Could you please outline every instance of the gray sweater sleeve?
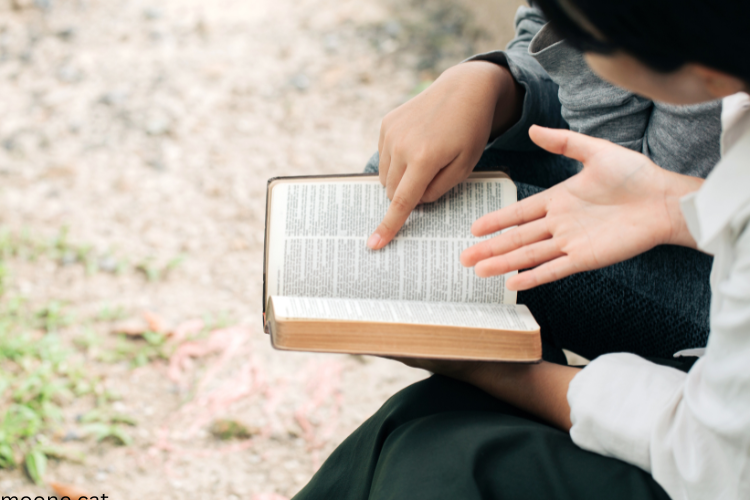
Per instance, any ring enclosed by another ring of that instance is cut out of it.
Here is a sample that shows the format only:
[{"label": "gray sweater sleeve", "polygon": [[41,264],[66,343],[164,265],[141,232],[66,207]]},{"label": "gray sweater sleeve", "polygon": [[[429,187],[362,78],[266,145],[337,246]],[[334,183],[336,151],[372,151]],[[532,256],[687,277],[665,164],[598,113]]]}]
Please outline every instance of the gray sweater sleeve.
[{"label": "gray sweater sleeve", "polygon": [[590,136],[602,138],[647,155],[656,163],[666,169],[690,175],[705,177],[720,159],[721,101],[691,106],[673,106],[657,103],[605,82],[591,71],[580,52],[558,37],[546,22],[541,12],[534,8],[520,7],[515,15],[516,37],[508,46],[506,50],[477,55],[469,60],[486,60],[508,67],[514,77],[525,89],[522,118],[516,124],[486,147],[512,151],[528,151],[536,148],[528,137],[528,128],[533,124],[570,129]]},{"label": "gray sweater sleeve", "polygon": [[528,50],[530,42],[541,28],[547,23],[539,9],[520,7],[515,16],[516,37],[509,43],[505,51],[495,51],[477,55],[467,60],[482,60],[492,62],[507,67],[515,79],[525,90],[522,115],[519,121],[503,134],[488,144],[488,148],[516,151],[528,151],[538,149],[528,138],[528,129],[534,124],[557,128],[569,128],[561,113],[561,106],[558,97],[558,86],[540,64],[531,55]]},{"label": "gray sweater sleeve", "polygon": [[721,120],[722,100],[686,106],[676,106],[655,102],[644,138],[642,152],[651,158],[656,163],[665,169],[698,177],[706,178],[721,158],[720,141],[722,130]]},{"label": "gray sweater sleeve", "polygon": [[562,107],[562,115],[568,123],[571,130],[595,137],[603,138],[628,148],[638,151],[642,150],[643,138],[651,115],[652,102],[602,80],[590,70],[581,52],[570,46],[566,41],[559,38],[549,26],[545,26],[534,39],[529,48],[530,53],[559,85],[559,100]]},{"label": "gray sweater sleeve", "polygon": [[656,163],[666,169],[694,176],[705,177],[720,159],[719,150],[721,127],[720,123],[721,101],[689,106],[673,106],[655,102],[604,81],[594,74],[585,61],[582,53],[557,36],[548,24],[538,31],[529,46],[529,52],[541,65],[559,86],[559,97],[562,115],[571,130],[595,137],[602,138],[647,155]]}]

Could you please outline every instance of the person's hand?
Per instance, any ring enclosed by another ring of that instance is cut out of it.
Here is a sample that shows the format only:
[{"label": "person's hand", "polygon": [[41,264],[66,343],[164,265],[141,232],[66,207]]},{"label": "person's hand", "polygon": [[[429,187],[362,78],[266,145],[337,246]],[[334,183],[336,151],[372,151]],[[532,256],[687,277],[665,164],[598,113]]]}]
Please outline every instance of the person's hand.
[{"label": "person's hand", "polygon": [[581,161],[585,166],[580,173],[550,189],[480,218],[471,226],[474,236],[483,236],[512,227],[517,227],[466,249],[461,256],[462,265],[469,267],[474,266],[477,276],[487,277],[524,269],[530,269],[509,279],[505,285],[512,290],[525,290],[580,272],[604,267],[631,258],[660,244],[676,244],[695,248],[695,243],[687,228],[679,206],[679,198],[700,188],[703,179],[677,174],[660,168],[644,155],[610,143],[565,130],[554,130],[535,126],[530,129],[531,139],[545,150]]},{"label": "person's hand", "polygon": [[387,115],[382,121],[378,150],[380,155],[379,178],[392,202],[385,216],[368,241],[368,247],[376,250],[385,246],[393,239],[417,204],[435,201],[453,187],[467,178],[478,161],[491,135],[499,133],[517,121],[521,108],[520,91],[509,70],[493,63],[477,61],[460,64],[446,71],[426,90]]}]

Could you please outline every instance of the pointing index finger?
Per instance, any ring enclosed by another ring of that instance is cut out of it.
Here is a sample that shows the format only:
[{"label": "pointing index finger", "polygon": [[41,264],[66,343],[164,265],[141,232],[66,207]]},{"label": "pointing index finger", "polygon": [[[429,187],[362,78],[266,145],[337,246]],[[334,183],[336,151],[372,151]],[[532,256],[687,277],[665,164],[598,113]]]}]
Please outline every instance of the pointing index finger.
[{"label": "pointing index finger", "polygon": [[367,241],[367,246],[375,251],[384,247],[394,238],[422,197],[430,180],[413,173],[416,169],[407,169],[397,188],[387,211],[382,221]]}]

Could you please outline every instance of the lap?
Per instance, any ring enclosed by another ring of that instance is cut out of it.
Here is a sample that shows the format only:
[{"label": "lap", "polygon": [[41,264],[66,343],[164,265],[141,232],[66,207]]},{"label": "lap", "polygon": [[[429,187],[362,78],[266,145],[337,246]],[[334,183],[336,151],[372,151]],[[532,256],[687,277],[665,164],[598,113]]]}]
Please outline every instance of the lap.
[{"label": "lap", "polygon": [[393,397],[334,452],[308,486],[296,496],[296,500],[335,499],[344,500],[397,500],[512,499],[517,500],[547,498],[584,500],[588,498],[631,499],[669,499],[648,473],[621,461],[587,452],[574,445],[568,435],[466,384],[440,376],[434,376],[402,391]]}]

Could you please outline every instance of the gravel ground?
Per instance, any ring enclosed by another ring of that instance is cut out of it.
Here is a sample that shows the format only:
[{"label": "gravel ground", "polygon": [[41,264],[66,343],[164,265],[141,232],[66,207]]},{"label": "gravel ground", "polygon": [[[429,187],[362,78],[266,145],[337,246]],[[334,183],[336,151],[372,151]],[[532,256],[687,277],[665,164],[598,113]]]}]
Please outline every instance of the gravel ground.
[{"label": "gravel ground", "polygon": [[[178,362],[154,362],[134,370],[125,363],[102,363],[88,353],[85,361],[123,398],[115,405],[138,421],[132,446],[75,442],[87,454],[86,463],[50,462],[48,478],[123,500],[141,498],[285,498],[293,496],[335,446],[396,390],[426,375],[382,359],[273,352],[261,330],[261,279],[265,182],[270,176],[359,172],[376,145],[381,117],[446,68],[474,51],[500,45],[509,33],[515,1],[468,0],[452,5],[444,1],[381,2],[374,0],[162,0],[0,0],[0,224],[11,231],[26,230],[47,239],[67,226],[70,240],[90,246],[99,273],[67,263],[12,261],[12,292],[33,301],[64,300],[79,318],[89,317],[106,307],[122,307],[132,317],[153,310],[174,326],[207,314],[226,316],[234,327],[216,332]],[[235,418],[254,430],[252,439],[219,443],[207,429],[218,418]],[[49,489],[33,486],[19,470],[0,470],[0,494],[50,494]],[[146,280],[149,269],[165,269],[179,260],[180,264],[159,279]],[[71,407],[65,419],[72,426],[79,409]],[[62,334],[72,337],[80,333],[74,325]],[[504,27],[494,31],[492,19]]]}]

